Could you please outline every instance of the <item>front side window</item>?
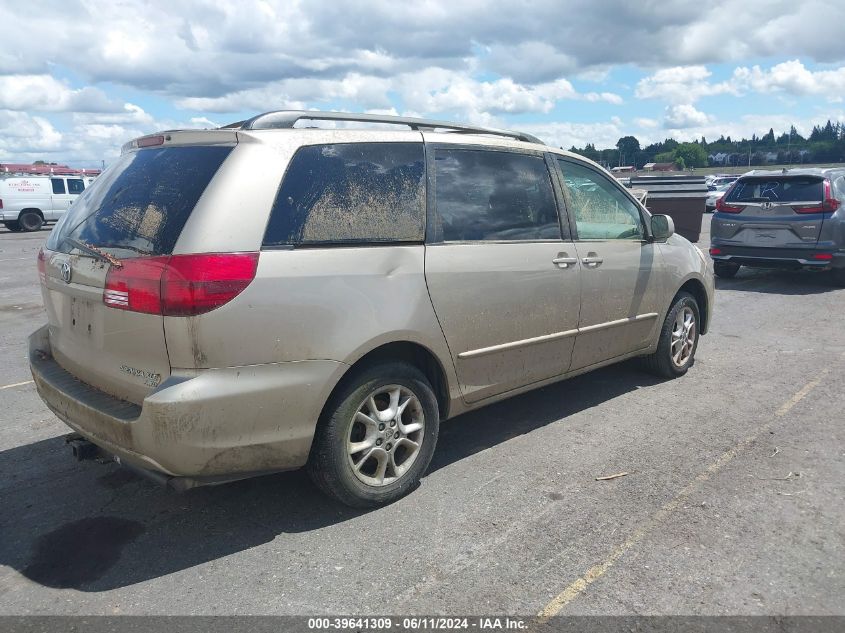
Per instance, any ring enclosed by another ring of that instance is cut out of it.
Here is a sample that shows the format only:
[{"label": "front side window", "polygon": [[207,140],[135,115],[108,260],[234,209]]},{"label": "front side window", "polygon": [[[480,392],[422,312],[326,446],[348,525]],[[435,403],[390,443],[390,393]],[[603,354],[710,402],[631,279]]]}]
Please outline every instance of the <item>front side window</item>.
[{"label": "front side window", "polygon": [[436,212],[435,241],[475,241],[548,240],[562,238],[550,176],[544,159],[540,156],[492,150],[437,149],[435,153],[435,192]]},{"label": "front side window", "polygon": [[559,160],[565,186],[575,219],[579,239],[626,239],[641,240],[644,236],[643,224],[639,209],[636,204],[625,195],[606,177],[595,170],[580,164],[564,160]]},{"label": "front side window", "polygon": [[425,165],[423,143],[350,143],[306,146],[299,149],[292,159],[276,198],[264,238],[264,246],[373,243],[422,242],[424,238],[425,198]]},{"label": "front side window", "polygon": [[60,178],[51,178],[52,188],[53,194],[64,194],[66,193],[64,180]]},{"label": "front side window", "polygon": [[79,179],[68,179],[67,182],[69,193],[74,194],[79,194],[83,192],[85,188],[83,180]]}]

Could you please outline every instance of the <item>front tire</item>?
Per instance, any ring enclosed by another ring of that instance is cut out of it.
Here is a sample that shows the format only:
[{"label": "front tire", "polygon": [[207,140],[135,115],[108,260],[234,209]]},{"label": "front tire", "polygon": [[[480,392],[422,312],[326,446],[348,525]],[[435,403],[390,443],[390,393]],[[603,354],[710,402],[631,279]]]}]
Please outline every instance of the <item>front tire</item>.
[{"label": "front tire", "polygon": [[714,272],[717,277],[728,279],[735,277],[740,268],[740,264],[728,262],[714,261]]},{"label": "front tire", "polygon": [[679,292],[676,296],[663,324],[656,352],[644,358],[644,364],[647,370],[658,376],[671,379],[684,375],[693,364],[699,338],[700,314],[698,305],[694,297],[686,292]]},{"label": "front tire", "polygon": [[44,219],[37,211],[27,210],[20,214],[18,222],[22,230],[28,232],[34,232],[40,230],[44,224]]},{"label": "front tire", "polygon": [[416,368],[404,363],[395,362],[374,365],[350,377],[329,401],[319,421],[307,467],[308,475],[322,491],[347,505],[360,508],[373,507],[393,502],[414,489],[431,461],[439,431],[439,412],[437,400],[430,384],[424,374]]}]

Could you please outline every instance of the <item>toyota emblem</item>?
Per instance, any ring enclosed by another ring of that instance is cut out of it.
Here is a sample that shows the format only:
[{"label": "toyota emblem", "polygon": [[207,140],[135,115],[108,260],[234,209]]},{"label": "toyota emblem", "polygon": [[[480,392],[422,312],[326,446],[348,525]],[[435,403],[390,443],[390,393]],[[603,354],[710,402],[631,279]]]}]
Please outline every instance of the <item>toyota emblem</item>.
[{"label": "toyota emblem", "polygon": [[70,283],[72,275],[72,270],[70,264],[67,262],[63,262],[60,267],[60,273],[62,280],[66,283]]}]

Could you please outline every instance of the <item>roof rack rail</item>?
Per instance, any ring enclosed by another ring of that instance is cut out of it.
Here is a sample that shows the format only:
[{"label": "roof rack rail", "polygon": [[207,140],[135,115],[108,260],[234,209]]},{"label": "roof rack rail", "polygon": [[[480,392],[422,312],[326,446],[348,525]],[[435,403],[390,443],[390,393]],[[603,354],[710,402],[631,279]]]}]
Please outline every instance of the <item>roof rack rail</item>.
[{"label": "roof rack rail", "polygon": [[290,129],[300,120],[319,120],[404,125],[413,130],[427,130],[442,129],[465,134],[486,134],[500,136],[531,143],[544,144],[542,140],[528,133],[427,119],[375,114],[360,114],[339,112],[307,111],[290,111],[284,110],[263,113],[249,119],[224,126],[220,129],[242,129],[246,130],[269,129]]}]

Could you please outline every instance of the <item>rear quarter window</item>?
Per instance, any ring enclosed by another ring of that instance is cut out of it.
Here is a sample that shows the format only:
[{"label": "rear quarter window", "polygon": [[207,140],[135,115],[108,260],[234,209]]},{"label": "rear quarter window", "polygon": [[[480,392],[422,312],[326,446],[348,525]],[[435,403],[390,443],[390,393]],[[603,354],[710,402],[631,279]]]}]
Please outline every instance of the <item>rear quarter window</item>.
[{"label": "rear quarter window", "polygon": [[425,199],[425,165],[423,143],[350,143],[301,147],[292,158],[276,198],[265,234],[264,246],[372,243],[422,242],[424,237]]},{"label": "rear quarter window", "polygon": [[178,146],[142,150],[125,154],[101,175],[80,195],[52,233],[47,245],[52,250],[69,250],[73,248],[63,241],[66,236],[97,247],[122,249],[144,255],[170,254],[186,222],[206,187],[231,150],[230,146]]}]

